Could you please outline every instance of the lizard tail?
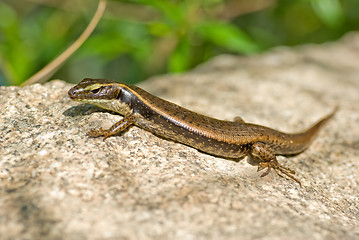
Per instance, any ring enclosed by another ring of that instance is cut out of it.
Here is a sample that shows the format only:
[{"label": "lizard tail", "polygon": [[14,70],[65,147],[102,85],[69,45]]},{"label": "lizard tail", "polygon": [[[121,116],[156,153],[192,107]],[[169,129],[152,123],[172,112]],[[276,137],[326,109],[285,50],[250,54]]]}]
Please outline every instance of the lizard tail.
[{"label": "lizard tail", "polygon": [[294,134],[289,134],[292,136],[290,136],[293,142],[293,149],[290,150],[291,153],[285,155],[296,155],[302,152],[307,149],[323,127],[327,124],[329,120],[331,120],[338,110],[339,108],[337,105],[332,112],[320,120],[311,127],[308,129],[302,132]]}]

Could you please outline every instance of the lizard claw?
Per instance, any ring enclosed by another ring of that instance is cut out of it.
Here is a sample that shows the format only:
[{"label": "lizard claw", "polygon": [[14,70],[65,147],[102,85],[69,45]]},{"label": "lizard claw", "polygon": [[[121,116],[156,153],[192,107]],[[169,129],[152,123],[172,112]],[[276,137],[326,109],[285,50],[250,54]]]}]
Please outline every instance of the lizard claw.
[{"label": "lizard claw", "polygon": [[268,169],[260,176],[263,177],[269,174],[270,170],[273,168],[277,175],[281,177],[285,177],[281,174],[283,174],[290,178],[296,182],[301,186],[301,182],[296,178],[293,176],[295,173],[295,171],[289,168],[285,167],[278,163],[279,162],[275,159],[272,160],[267,162],[261,162],[259,163],[257,171],[260,171],[266,168]]}]

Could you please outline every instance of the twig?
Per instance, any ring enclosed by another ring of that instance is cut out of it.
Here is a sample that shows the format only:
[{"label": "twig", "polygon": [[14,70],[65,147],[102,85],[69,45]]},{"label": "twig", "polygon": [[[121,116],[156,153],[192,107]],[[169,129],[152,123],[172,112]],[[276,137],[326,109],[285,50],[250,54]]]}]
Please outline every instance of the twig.
[{"label": "twig", "polygon": [[94,30],[102,16],[106,7],[107,0],[100,0],[96,11],[93,17],[90,22],[86,28],[76,41],[70,46],[61,54],[56,58],[39,71],[32,76],[23,83],[22,82],[21,87],[36,83],[42,83],[48,80],[63,64],[77,49],[81,46]]}]

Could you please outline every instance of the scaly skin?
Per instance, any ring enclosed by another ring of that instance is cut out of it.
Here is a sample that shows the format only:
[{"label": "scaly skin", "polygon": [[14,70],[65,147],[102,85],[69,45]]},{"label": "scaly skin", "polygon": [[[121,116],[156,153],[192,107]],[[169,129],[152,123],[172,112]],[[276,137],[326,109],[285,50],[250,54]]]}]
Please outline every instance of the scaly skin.
[{"label": "scaly skin", "polygon": [[281,177],[281,173],[300,183],[298,179],[294,177],[295,171],[285,167],[278,163],[275,155],[296,155],[307,149],[322,127],[334,116],[336,109],[330,114],[322,119],[307,130],[296,134],[288,134],[263,126],[244,122],[239,116],[233,121],[224,121],[199,114],[152,95],[139,87],[103,79],[92,79],[86,78],[69,90],[68,94],[72,100],[91,104],[119,113],[125,117],[108,129],[96,129],[89,132],[90,137],[102,137],[106,138],[119,134],[132,125],[134,125],[153,133],[158,136],[184,144],[209,154],[238,161],[247,156],[249,164],[258,165],[258,171],[268,168],[261,176],[266,176],[273,168]]}]

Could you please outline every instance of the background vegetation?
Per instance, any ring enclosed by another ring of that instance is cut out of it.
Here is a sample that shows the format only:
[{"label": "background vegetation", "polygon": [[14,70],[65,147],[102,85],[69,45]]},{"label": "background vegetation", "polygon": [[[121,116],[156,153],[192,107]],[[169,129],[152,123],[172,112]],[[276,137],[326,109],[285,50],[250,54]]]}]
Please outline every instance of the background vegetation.
[{"label": "background vegetation", "polygon": [[[152,75],[170,72],[181,72],[190,69],[216,55],[223,53],[231,53],[245,55],[260,53],[278,45],[293,46],[308,43],[319,43],[336,40],[349,31],[359,30],[359,0],[195,0],[134,0],[130,1],[109,1],[105,14],[94,32],[84,44],[52,78],[58,78],[75,83],[86,77],[108,78],[133,83],[143,80]],[[90,20],[97,6],[97,0],[58,1],[54,0],[1,0],[0,5],[0,85],[18,85],[34,74],[68,47],[82,32]]]}]

